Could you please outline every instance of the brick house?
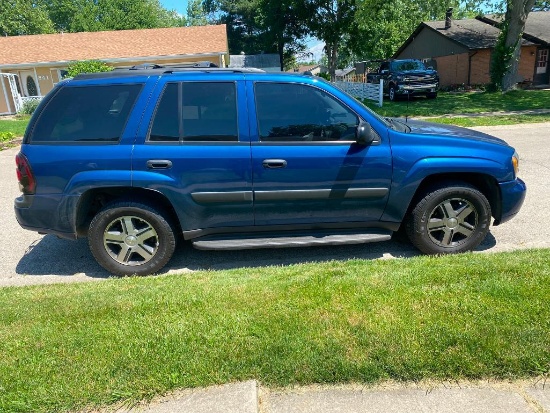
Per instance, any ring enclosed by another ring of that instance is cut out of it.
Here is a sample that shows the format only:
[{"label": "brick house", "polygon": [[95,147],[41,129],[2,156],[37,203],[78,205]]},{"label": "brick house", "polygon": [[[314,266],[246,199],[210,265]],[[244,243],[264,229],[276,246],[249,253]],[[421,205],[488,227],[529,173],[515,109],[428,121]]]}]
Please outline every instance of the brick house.
[{"label": "brick house", "polygon": [[[395,59],[413,58],[428,61],[429,65],[436,66],[439,73],[441,86],[447,86],[455,84],[464,84],[468,85],[485,84],[490,82],[490,73],[491,55],[500,32],[497,26],[498,20],[489,16],[481,16],[475,19],[454,20],[449,12],[446,20],[422,22],[394,55]],[[530,12],[522,39],[517,82],[527,82],[534,85],[549,83],[548,57],[550,46],[550,12]]]},{"label": "brick house", "polygon": [[147,63],[174,64],[209,61],[223,68],[230,62],[226,29],[225,25],[205,26],[94,32],[69,33],[0,37],[0,114],[12,114],[16,112],[16,100],[21,101],[36,96],[43,96],[53,88],[56,83],[60,81],[70,62],[93,59],[102,61],[112,66],[125,67]]}]

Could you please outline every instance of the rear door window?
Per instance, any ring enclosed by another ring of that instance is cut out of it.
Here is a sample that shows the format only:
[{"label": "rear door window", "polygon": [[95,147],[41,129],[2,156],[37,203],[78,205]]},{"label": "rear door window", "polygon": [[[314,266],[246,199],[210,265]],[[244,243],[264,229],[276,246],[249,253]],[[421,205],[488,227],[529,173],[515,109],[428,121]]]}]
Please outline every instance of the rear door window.
[{"label": "rear door window", "polygon": [[201,141],[234,142],[238,141],[238,125],[236,87],[235,83],[229,82],[183,82],[179,83],[168,83],[163,92],[154,116],[149,136],[149,142],[168,142],[189,141],[194,142]]},{"label": "rear door window", "polygon": [[39,118],[33,128],[30,138],[30,142],[108,142],[115,143],[119,141],[129,116],[142,86],[141,84],[89,86],[75,87],[65,87],[58,91],[41,112]]}]

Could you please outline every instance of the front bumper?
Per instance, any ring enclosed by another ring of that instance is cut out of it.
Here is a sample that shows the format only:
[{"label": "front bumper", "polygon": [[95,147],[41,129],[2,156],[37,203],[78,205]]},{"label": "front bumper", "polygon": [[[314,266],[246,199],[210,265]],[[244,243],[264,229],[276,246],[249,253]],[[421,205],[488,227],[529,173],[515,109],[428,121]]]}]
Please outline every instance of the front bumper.
[{"label": "front bumper", "polygon": [[396,91],[399,94],[407,94],[432,93],[436,93],[438,89],[438,83],[431,83],[429,84],[398,84]]},{"label": "front bumper", "polygon": [[501,195],[501,212],[500,217],[496,217],[493,225],[498,225],[512,219],[519,211],[525,199],[526,193],[526,184],[519,178],[516,180],[499,184]]}]

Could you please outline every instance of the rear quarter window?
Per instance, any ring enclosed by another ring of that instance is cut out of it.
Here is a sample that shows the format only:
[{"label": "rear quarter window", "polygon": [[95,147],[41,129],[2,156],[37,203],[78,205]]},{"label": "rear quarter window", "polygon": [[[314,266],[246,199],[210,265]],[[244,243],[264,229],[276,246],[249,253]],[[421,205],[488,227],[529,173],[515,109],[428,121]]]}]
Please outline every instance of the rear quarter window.
[{"label": "rear quarter window", "polygon": [[143,85],[139,84],[129,84],[127,85],[84,86],[61,88],[50,100],[40,114],[29,136],[29,142],[34,143],[98,142],[103,143],[114,143],[118,142],[139,93]]}]

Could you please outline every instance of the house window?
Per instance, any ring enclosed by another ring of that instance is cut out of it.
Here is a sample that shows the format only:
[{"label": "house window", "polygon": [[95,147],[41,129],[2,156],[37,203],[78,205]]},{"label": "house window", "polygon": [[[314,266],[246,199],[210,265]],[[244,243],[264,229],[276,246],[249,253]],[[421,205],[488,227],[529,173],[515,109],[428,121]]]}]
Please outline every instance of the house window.
[{"label": "house window", "polygon": [[548,61],[549,50],[547,49],[541,49],[538,51],[537,66],[537,74],[541,74],[546,73],[547,69]]}]

